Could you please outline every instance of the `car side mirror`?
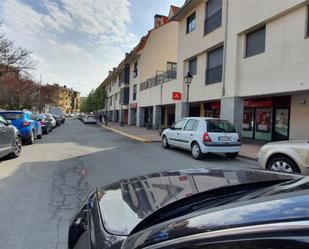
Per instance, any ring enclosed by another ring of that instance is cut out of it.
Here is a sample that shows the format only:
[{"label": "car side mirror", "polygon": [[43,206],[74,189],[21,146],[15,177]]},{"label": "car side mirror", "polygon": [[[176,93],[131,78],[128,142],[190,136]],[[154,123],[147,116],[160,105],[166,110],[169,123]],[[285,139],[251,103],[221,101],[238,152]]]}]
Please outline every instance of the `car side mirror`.
[{"label": "car side mirror", "polygon": [[172,130],[176,129],[175,128],[175,124],[171,124],[173,125],[169,128]]},{"label": "car side mirror", "polygon": [[52,121],[52,119],[49,119],[49,121]]},{"label": "car side mirror", "polygon": [[7,126],[11,125],[11,120],[6,120],[6,124]]}]

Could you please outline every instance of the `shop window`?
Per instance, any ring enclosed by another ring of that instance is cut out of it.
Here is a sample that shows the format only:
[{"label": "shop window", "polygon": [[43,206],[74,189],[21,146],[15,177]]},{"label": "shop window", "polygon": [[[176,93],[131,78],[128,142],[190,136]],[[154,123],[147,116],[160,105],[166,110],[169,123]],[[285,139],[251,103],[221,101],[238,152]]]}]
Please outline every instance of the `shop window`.
[{"label": "shop window", "polygon": [[222,0],[208,0],[206,3],[206,16],[204,24],[204,35],[208,34],[222,25]]},{"label": "shop window", "polygon": [[195,11],[194,13],[190,15],[187,19],[186,32],[187,33],[189,33],[193,31],[196,27],[196,18]]},{"label": "shop window", "polygon": [[263,27],[258,29],[251,32],[246,35],[246,52],[245,56],[248,57],[263,53],[265,52],[265,40],[266,28],[264,25]]},{"label": "shop window", "polygon": [[273,140],[272,139],[272,108],[258,108],[257,110],[256,108],[255,118],[256,122],[255,129],[255,139],[269,141]]},{"label": "shop window", "polygon": [[275,109],[274,116],[275,114],[275,123],[273,136],[273,140],[278,141],[284,140],[288,140],[289,136],[289,109],[287,108],[277,108],[279,109]]},{"label": "shop window", "polygon": [[223,46],[220,47],[210,52],[209,51],[207,58],[206,80],[206,85],[209,84],[217,83],[222,81],[222,74],[223,54]]},{"label": "shop window", "polygon": [[196,75],[197,71],[197,59],[196,57],[190,60],[189,61],[189,71],[191,75]]}]

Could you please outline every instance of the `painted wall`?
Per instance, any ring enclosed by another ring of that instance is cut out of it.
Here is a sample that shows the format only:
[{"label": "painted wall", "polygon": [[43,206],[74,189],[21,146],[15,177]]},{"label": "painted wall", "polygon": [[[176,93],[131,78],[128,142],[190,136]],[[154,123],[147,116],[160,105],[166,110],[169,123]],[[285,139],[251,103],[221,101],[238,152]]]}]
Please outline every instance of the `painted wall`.
[{"label": "painted wall", "polygon": [[306,91],[308,92],[292,95],[291,101],[290,116],[290,139],[298,139],[300,140],[309,139],[309,128],[308,130],[309,124],[309,91]]}]

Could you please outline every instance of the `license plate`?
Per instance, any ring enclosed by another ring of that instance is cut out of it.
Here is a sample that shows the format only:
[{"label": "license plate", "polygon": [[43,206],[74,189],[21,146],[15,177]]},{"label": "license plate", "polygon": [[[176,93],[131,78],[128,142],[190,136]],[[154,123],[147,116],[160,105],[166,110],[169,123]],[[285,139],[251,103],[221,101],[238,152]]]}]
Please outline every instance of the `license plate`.
[{"label": "license plate", "polygon": [[218,139],[220,142],[226,142],[231,141],[231,137],[227,136],[219,136]]}]

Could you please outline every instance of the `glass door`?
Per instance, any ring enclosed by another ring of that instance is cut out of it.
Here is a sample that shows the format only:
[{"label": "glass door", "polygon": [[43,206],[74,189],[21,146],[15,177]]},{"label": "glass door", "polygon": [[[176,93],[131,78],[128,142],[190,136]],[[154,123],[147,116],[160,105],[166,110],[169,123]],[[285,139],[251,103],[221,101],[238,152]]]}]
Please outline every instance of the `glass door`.
[{"label": "glass door", "polygon": [[274,111],[274,126],[273,131],[274,129],[273,136],[273,140],[276,141],[288,140],[289,138],[289,108],[276,108]]}]

